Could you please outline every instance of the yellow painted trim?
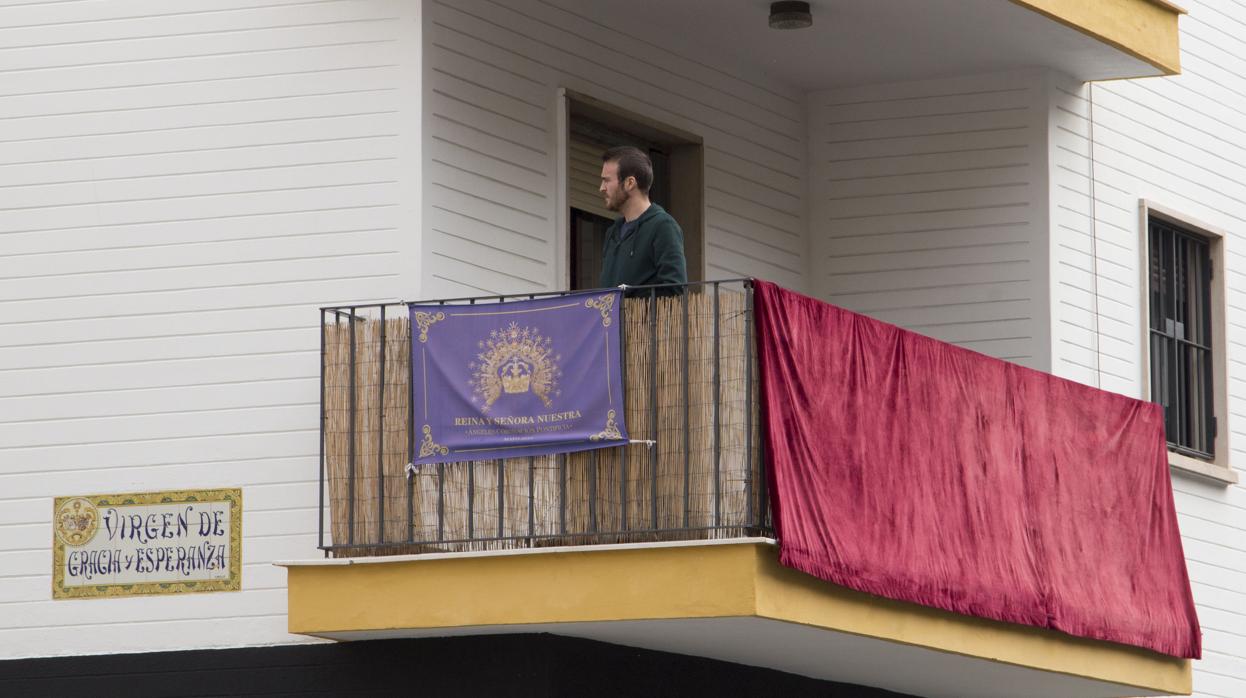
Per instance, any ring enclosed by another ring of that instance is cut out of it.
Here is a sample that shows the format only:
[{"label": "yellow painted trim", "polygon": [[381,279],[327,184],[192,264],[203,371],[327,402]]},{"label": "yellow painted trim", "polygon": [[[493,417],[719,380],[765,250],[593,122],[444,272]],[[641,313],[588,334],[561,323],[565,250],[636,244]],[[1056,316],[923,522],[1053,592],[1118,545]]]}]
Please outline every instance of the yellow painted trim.
[{"label": "yellow painted trim", "polygon": [[[394,563],[289,567],[289,628],[291,633],[316,634],[356,630],[408,628],[445,628],[466,626],[677,618],[706,618],[751,615],[754,608],[751,546],[720,546],[659,548],[487,557],[445,558]],[[704,580],[716,580],[708,594]]]},{"label": "yellow painted trim", "polygon": [[534,555],[473,556],[361,564],[289,565],[289,631],[298,634],[321,635],[359,631],[663,619],[758,617],[869,637],[977,658],[1168,693],[1191,692],[1190,662],[1127,646],[1075,638],[1052,631],[979,619],[857,593],[779,566],[775,546],[759,543],[696,546],[624,548]]},{"label": "yellow painted trim", "polygon": [[758,616],[830,629],[1037,669],[1156,690],[1166,693],[1191,693],[1191,662],[1130,646],[1084,639],[1034,627],[1005,623],[947,612],[937,609],[879,598],[834,585],[777,564],[777,553],[758,549]]},{"label": "yellow painted trim", "polygon": [[1170,3],[1158,0],[1010,0],[1015,4],[1034,11],[1127,53],[1154,66],[1168,76],[1181,73],[1178,18],[1185,11]]}]

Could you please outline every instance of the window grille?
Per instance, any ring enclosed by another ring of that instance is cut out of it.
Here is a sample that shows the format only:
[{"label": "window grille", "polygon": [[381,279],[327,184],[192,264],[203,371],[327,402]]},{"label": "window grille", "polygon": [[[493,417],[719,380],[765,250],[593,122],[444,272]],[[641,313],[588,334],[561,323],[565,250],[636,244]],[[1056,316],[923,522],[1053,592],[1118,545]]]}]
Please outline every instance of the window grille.
[{"label": "window grille", "polygon": [[1209,241],[1170,223],[1152,218],[1149,222],[1149,278],[1151,399],[1164,407],[1167,442],[1174,451],[1210,459],[1214,454],[1216,422],[1214,414],[1211,303],[1212,266]]}]

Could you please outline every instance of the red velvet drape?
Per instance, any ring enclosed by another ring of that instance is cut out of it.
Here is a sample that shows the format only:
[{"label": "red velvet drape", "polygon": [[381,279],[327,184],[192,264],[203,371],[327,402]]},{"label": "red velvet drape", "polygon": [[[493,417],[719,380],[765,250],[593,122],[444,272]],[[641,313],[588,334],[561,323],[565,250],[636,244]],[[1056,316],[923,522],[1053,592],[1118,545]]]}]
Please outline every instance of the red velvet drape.
[{"label": "red velvet drape", "polygon": [[1073,635],[1134,645],[1181,657],[1200,657],[1201,643],[1171,492],[1161,411],[1157,405],[1096,389],[969,351],[758,281],[755,296],[762,403],[774,517],[783,564],[858,591],[981,617],[1059,630]]}]

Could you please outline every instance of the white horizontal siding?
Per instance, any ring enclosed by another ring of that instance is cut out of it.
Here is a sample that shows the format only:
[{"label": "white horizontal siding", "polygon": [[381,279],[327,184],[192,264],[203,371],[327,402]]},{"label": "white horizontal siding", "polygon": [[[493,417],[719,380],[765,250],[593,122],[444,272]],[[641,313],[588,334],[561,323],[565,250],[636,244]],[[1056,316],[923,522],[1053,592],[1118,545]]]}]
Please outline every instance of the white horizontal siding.
[{"label": "white horizontal siding", "polygon": [[567,179],[568,199],[569,206],[613,220],[618,215],[606,208],[599,190],[600,186],[601,156],[608,146],[574,133],[567,142],[568,154]]},{"label": "white horizontal siding", "polygon": [[[1189,14],[1181,19],[1182,75],[1167,78],[1108,82],[1090,86],[1056,79],[1052,92],[1052,235],[1053,371],[1068,378],[1135,396],[1141,396],[1145,368],[1141,348],[1143,291],[1139,268],[1142,234],[1139,201],[1145,199],[1227,231],[1225,268],[1227,315],[1229,413],[1219,426],[1229,431],[1229,465],[1242,472],[1246,446],[1246,277],[1240,272],[1246,262],[1246,125],[1240,116],[1246,112],[1246,47],[1240,30],[1246,26],[1246,7],[1237,2],[1188,2]],[[1190,576],[1204,633],[1205,659],[1195,664],[1194,687],[1196,696],[1224,698],[1246,694],[1246,489],[1243,485],[1219,486],[1176,473],[1173,482]]]},{"label": "white horizontal siding", "polygon": [[[600,25],[576,3],[521,0],[466,0],[462,2],[428,1],[425,46],[427,257],[424,284],[428,297],[561,288],[556,181],[559,163],[556,109],[558,88],[573,90],[703,137],[705,152],[707,278],[761,276],[802,290],[805,286],[805,138],[803,98],[796,92],[743,76],[732,76],[681,52],[681,47],[656,46],[622,28]],[[627,54],[639,69],[620,72],[615,57]]]},{"label": "white horizontal siding", "polygon": [[[399,296],[417,239],[407,200],[418,188],[419,79],[417,6],[386,0],[302,2],[240,0],[24,3],[0,7],[0,657],[179,649],[307,641],[286,633],[285,575],[271,560],[315,555],[318,392],[317,305]],[[243,592],[158,598],[50,601],[52,498],[59,495],[240,486],[244,491]]]},{"label": "white horizontal siding", "polygon": [[819,297],[964,347],[1038,368],[1046,367],[1045,232],[1045,121],[1042,75],[1019,73],[834,90],[811,95],[813,285]]}]

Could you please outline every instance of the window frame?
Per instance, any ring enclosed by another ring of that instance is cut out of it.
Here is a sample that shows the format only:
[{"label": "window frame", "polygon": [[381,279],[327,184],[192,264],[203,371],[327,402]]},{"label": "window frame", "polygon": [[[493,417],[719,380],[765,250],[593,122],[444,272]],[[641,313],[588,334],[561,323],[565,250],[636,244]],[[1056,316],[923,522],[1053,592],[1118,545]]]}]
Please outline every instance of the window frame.
[{"label": "window frame", "polygon": [[1140,284],[1141,374],[1143,399],[1151,400],[1152,390],[1150,295],[1150,220],[1155,219],[1207,241],[1212,275],[1209,293],[1211,333],[1212,397],[1213,416],[1217,426],[1213,441],[1213,456],[1209,458],[1190,455],[1168,447],[1168,461],[1173,470],[1196,475],[1222,483],[1236,483],[1239,477],[1229,463],[1230,445],[1230,429],[1228,424],[1226,310],[1224,285],[1225,273],[1225,245],[1229,236],[1224,230],[1199,221],[1176,210],[1142,198],[1140,202]]}]

